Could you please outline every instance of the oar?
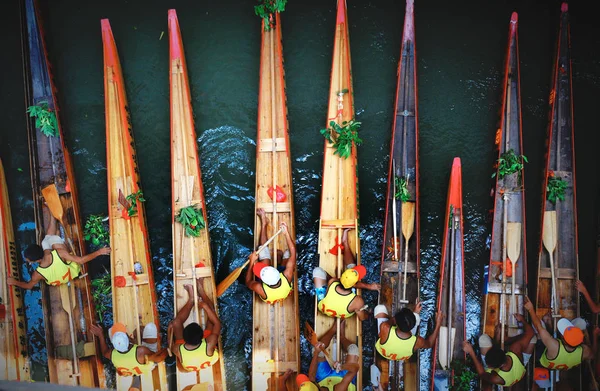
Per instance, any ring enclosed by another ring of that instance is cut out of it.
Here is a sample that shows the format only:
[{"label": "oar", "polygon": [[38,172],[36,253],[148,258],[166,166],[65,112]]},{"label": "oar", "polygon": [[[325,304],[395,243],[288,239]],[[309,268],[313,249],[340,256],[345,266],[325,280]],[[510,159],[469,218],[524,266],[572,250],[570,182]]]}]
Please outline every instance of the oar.
[{"label": "oar", "polygon": [[414,231],[415,217],[415,203],[411,202],[403,202],[402,205],[402,233],[404,237],[405,241],[404,265],[403,294],[400,303],[406,303],[410,302],[406,299],[407,279],[407,264],[409,244],[410,239],[412,236]]},{"label": "oar", "polygon": [[[42,189],[42,194],[47,205],[53,217],[59,221],[65,230],[66,230],[68,226],[64,221],[64,213],[63,208],[55,183],[47,186]],[[71,240],[68,236],[66,241],[69,248],[69,251],[74,252],[73,244]]]},{"label": "oar", "polygon": [[[515,293],[516,279],[516,264],[520,256],[521,246],[521,238],[522,240],[521,231],[522,225],[518,222],[509,222],[507,225],[507,253],[512,265],[512,275],[511,298],[510,313],[513,315],[517,313],[516,297]],[[515,320],[514,316],[509,316],[510,322],[514,324]]]},{"label": "oar", "polygon": [[71,282],[67,282],[66,286],[62,286],[56,287],[59,289],[61,297],[61,302],[62,306],[67,313],[69,320],[69,325],[73,358],[74,373],[71,375],[74,377],[82,375],[79,371],[79,364],[76,350],[76,346],[77,340],[75,335],[73,319],[72,311],[73,305],[72,306],[71,287]]},{"label": "oar", "polygon": [[[244,268],[248,265],[249,261],[248,259],[243,265],[237,268],[231,273],[222,281],[218,284],[217,289],[217,297],[219,297],[232,285],[234,281],[236,281],[239,276]],[[255,253],[258,253],[266,247],[281,233],[283,229],[281,227],[277,232],[255,251]]]},{"label": "oar", "polygon": [[397,232],[397,223],[396,188],[396,179],[395,158],[392,162],[393,166],[393,179],[392,177],[393,185],[393,198],[392,202],[393,232],[393,237],[394,259],[397,263],[398,259],[398,252],[397,239],[398,241]]},{"label": "oar", "polygon": [[[306,338],[313,347],[320,341],[318,341],[318,337],[316,334],[314,330],[306,320],[305,325],[305,336]],[[329,354],[326,350],[322,350],[331,368],[335,368],[331,358]]]},{"label": "oar", "polygon": [[550,265],[552,281],[552,296],[554,304],[552,309],[553,311],[553,317],[559,317],[559,306],[558,299],[556,295],[556,279],[554,266],[553,253],[557,244],[557,230],[556,211],[544,211],[543,232],[543,244],[549,254]]}]

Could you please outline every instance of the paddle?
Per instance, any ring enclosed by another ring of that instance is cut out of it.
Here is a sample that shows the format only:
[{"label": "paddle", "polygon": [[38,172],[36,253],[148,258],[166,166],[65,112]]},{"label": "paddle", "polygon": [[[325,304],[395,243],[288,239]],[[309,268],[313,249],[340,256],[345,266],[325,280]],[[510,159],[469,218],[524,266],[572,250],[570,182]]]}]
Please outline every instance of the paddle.
[{"label": "paddle", "polygon": [[76,344],[77,342],[74,330],[73,321],[72,309],[73,307],[72,303],[71,290],[71,282],[69,282],[65,285],[58,287],[61,297],[61,302],[62,306],[67,313],[69,320],[69,325],[73,358],[74,374],[73,372],[72,376],[81,376],[81,373],[79,371],[79,364],[76,349]]},{"label": "paddle", "polygon": [[556,279],[554,266],[553,253],[557,244],[557,232],[556,211],[544,211],[543,232],[543,244],[549,254],[549,259],[551,272],[552,284],[553,313],[553,317],[560,317],[559,312],[559,306],[558,299],[556,295]]},{"label": "paddle", "polygon": [[[248,264],[251,260],[247,260],[243,265],[237,268],[231,273],[222,281],[218,284],[217,289],[217,297],[220,297],[233,283],[238,278],[242,271]],[[255,253],[258,253],[270,244],[283,230],[281,227],[277,232],[255,251]]]},{"label": "paddle", "polygon": [[[55,183],[47,186],[42,189],[42,194],[47,205],[53,217],[59,221],[65,230],[67,229],[68,225],[63,221],[64,215],[63,207]],[[69,251],[74,252],[73,244],[71,240],[68,236],[66,241],[69,248]]]},{"label": "paddle", "polygon": [[404,265],[403,294],[400,303],[406,303],[410,302],[406,299],[407,279],[407,264],[409,244],[410,239],[414,233],[415,215],[415,203],[411,202],[403,202],[402,205],[402,233],[404,237],[405,241]]},{"label": "paddle", "polygon": [[[517,313],[517,309],[515,293],[516,277],[516,264],[520,256],[521,246],[521,231],[522,225],[518,222],[509,222],[507,225],[507,253],[512,265],[512,275],[511,298],[510,313],[513,315]],[[511,322],[514,326],[516,320],[513,316],[510,316]]]},{"label": "paddle", "polygon": [[[318,342],[318,337],[315,332],[314,330],[306,320],[305,325],[305,336],[306,338],[313,347],[315,347]],[[334,368],[334,365],[329,354],[326,350],[322,350],[331,368]]]}]

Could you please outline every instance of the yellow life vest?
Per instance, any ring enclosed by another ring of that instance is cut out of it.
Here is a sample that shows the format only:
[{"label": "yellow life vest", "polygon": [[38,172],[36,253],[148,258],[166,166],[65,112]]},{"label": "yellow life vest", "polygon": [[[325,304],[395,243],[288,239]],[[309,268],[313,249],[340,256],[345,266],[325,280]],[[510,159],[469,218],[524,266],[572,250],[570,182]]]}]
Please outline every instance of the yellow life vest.
[{"label": "yellow life vest", "polygon": [[281,283],[276,289],[264,283],[262,283],[266,298],[264,299],[261,298],[263,301],[269,304],[273,304],[279,301],[286,299],[291,293],[293,289],[293,285],[289,282],[283,273],[280,273],[280,278]]},{"label": "yellow life vest", "polygon": [[320,390],[318,386],[314,383],[311,381],[306,381],[299,386],[298,391],[318,391]]},{"label": "yellow life vest", "polygon": [[397,334],[397,326],[391,326],[387,340],[382,344],[380,337],[377,341],[375,347],[378,352],[384,357],[389,360],[402,361],[409,359],[413,354],[413,350],[418,337],[412,335],[406,339],[399,338]]},{"label": "yellow life vest", "polygon": [[154,362],[150,361],[145,364],[141,364],[137,359],[137,350],[139,346],[134,344],[132,348],[128,352],[122,353],[113,348],[111,354],[111,360],[116,369],[118,374],[122,376],[129,376],[147,374],[151,373],[154,366]]},{"label": "yellow life vest", "polygon": [[[344,377],[334,376],[329,376],[319,382],[319,385],[325,387],[330,391],[334,391],[334,386],[342,382],[343,378]],[[354,384],[350,383],[347,389],[347,391],[356,391],[356,387]]]},{"label": "yellow life vest", "polygon": [[67,283],[79,275],[81,269],[81,265],[75,262],[66,262],[61,258],[56,250],[51,250],[52,257],[52,261],[50,265],[46,267],[39,266],[36,270],[45,280],[48,285],[57,286]]},{"label": "yellow life vest", "polygon": [[185,347],[185,343],[179,346],[179,350],[181,359],[181,364],[187,371],[198,371],[210,367],[218,361],[219,357],[219,351],[215,348],[211,357],[207,353],[208,344],[204,338],[201,344],[193,350],[189,350]]},{"label": "yellow life vest", "polygon": [[493,369],[492,372],[494,372],[500,377],[504,380],[504,387],[509,387],[515,384],[521,380],[524,376],[526,372],[526,368],[517,355],[512,352],[508,352],[507,355],[511,357],[512,361],[512,366],[509,371],[505,371],[499,368]]},{"label": "yellow life vest", "polygon": [[565,348],[562,340],[558,340],[559,344],[559,348],[558,353],[556,358],[552,360],[548,359],[547,354],[547,349],[545,349],[540,359],[540,364],[544,367],[550,369],[563,370],[567,370],[574,367],[578,366],[582,363],[583,351],[583,346],[578,346],[573,352],[568,352]]},{"label": "yellow life vest", "polygon": [[350,293],[343,295],[337,292],[336,287],[341,283],[338,281],[334,281],[328,288],[325,296],[318,304],[319,310],[324,314],[331,317],[335,317],[343,319],[348,318],[354,315],[354,312],[350,312],[348,308],[353,299],[356,297],[356,293]]}]

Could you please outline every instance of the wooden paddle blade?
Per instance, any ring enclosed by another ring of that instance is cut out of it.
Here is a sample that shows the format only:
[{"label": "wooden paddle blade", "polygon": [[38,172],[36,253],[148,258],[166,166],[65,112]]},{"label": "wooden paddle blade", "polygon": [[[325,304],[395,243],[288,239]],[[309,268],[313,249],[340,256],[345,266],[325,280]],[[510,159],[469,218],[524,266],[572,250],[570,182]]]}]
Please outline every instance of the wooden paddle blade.
[{"label": "wooden paddle blade", "polygon": [[61,301],[63,309],[68,313],[72,313],[72,309],[71,307],[72,303],[75,303],[75,300],[72,294],[72,290],[67,284],[63,284],[58,287],[61,297]]},{"label": "wooden paddle blade", "polygon": [[249,261],[248,259],[242,266],[237,268],[222,281],[218,284],[216,291],[217,291],[217,297],[219,297],[237,280],[241,273],[244,268],[248,265]]},{"label": "wooden paddle blade", "polygon": [[51,184],[42,189],[42,193],[46,203],[53,217],[62,222],[63,212],[63,207],[55,184]]},{"label": "wooden paddle blade", "polygon": [[[450,368],[451,361],[453,352],[450,352],[450,362],[448,359],[448,328],[445,326],[441,326],[438,337],[438,345],[439,351],[438,355],[441,366],[445,371]],[[451,346],[454,346],[455,337],[456,333],[456,329],[453,327],[451,330]]]},{"label": "wooden paddle blade", "polygon": [[543,242],[544,246],[548,251],[549,253],[553,253],[557,243],[557,232],[556,211],[544,211],[543,232]]},{"label": "wooden paddle blade", "polygon": [[507,227],[507,251],[508,257],[513,264],[513,274],[514,272],[514,265],[520,257],[521,243],[522,238],[521,233],[522,224],[518,222],[508,222]]},{"label": "wooden paddle blade", "polygon": [[305,323],[305,336],[306,338],[312,346],[315,346],[318,342],[318,338],[314,330],[311,326],[307,320]]},{"label": "wooden paddle blade", "polygon": [[415,219],[415,202],[403,202],[402,205],[402,232],[405,239],[408,242],[412,236],[414,231]]}]

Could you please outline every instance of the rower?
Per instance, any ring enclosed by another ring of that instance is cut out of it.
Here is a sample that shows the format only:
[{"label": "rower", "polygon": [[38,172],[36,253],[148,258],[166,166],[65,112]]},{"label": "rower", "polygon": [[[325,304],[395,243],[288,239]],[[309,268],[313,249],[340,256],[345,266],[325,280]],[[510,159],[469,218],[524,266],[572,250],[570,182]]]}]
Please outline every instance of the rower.
[{"label": "rower", "polygon": [[335,362],[332,368],[327,359],[323,351],[328,347],[336,332],[337,327],[337,322],[333,322],[331,327],[321,338],[315,346],[313,355],[309,369],[308,376],[302,375],[298,375],[296,380],[300,390],[315,391],[356,391],[356,378],[359,368],[359,353],[358,346],[345,337],[345,320],[342,320],[340,326],[341,331],[340,338],[343,349],[346,353],[343,367],[347,369],[342,369],[340,362]]},{"label": "rower", "polygon": [[420,313],[422,306],[417,298],[414,309],[414,313],[410,308],[405,307],[396,312],[393,322],[388,319],[388,312],[386,306],[381,304],[375,307],[374,312],[378,325],[379,337],[375,346],[376,350],[386,359],[396,361],[401,361],[408,360],[416,352],[420,349],[427,349],[431,348],[435,345],[443,319],[443,313],[439,310],[436,315],[436,324],[433,333],[426,339],[416,335],[417,330],[420,322]]},{"label": "rower", "polygon": [[181,371],[188,372],[192,372],[211,367],[219,360],[219,353],[216,348],[218,343],[221,327],[221,323],[215,311],[213,304],[203,289],[202,279],[200,278],[197,282],[199,300],[197,305],[204,311],[207,316],[208,320],[204,329],[197,322],[192,322],[184,327],[184,323],[189,317],[194,305],[194,295],[193,286],[188,284],[183,285],[188,294],[188,300],[184,306],[179,310],[176,317],[169,325],[169,329],[172,329],[175,340],[173,344],[170,348],[177,358],[178,367]]},{"label": "rower", "polygon": [[116,323],[109,329],[109,336],[114,349],[108,348],[104,335],[103,329],[97,325],[91,324],[90,329],[91,333],[98,337],[101,351],[103,356],[111,361],[115,367],[117,372],[121,376],[133,376],[132,382],[129,391],[139,391],[141,388],[141,380],[140,375],[150,375],[156,363],[164,361],[167,355],[167,349],[162,349],[156,353],[145,346],[140,346],[131,342],[131,338],[127,335],[127,330],[124,324]]},{"label": "rower", "polygon": [[[281,265],[282,271],[272,266],[271,255],[267,245],[258,255],[254,252],[249,256],[250,266],[246,274],[246,286],[253,291],[265,302],[269,304],[273,304],[285,300],[291,293],[293,289],[293,281],[296,264],[296,251],[295,246],[290,234],[286,223],[282,222],[280,226],[283,230],[288,248],[284,253],[276,255],[282,260]],[[264,210],[258,209],[257,214],[261,217],[262,227],[260,238],[260,245],[264,244],[267,240],[266,235],[266,226],[269,220],[265,216]],[[260,278],[260,281],[255,281],[254,276]]]},{"label": "rower", "polygon": [[[490,337],[486,334],[482,334],[479,339],[479,344],[483,362],[483,366],[475,354],[472,345],[467,341],[463,341],[463,350],[471,356],[478,374],[484,382],[483,390],[492,390],[493,385],[500,385],[506,387],[512,386],[520,381],[525,376],[527,364],[533,352],[537,338],[535,336],[533,329],[526,321],[522,314],[514,314],[516,320],[523,324],[524,332],[518,336],[505,340],[505,345],[508,346],[508,353],[499,347],[500,339],[500,332],[496,333],[496,344],[494,345]],[[487,369],[483,367],[487,365]]]},{"label": "rower", "polygon": [[355,289],[366,289],[376,291],[380,291],[380,285],[375,283],[364,283],[360,281],[366,274],[366,268],[362,265],[356,265],[356,260],[348,242],[348,231],[351,229],[345,229],[342,236],[344,271],[339,279],[331,276],[322,268],[316,267],[313,271],[313,278],[318,309],[323,313],[328,316],[346,319],[356,314],[360,320],[364,320],[368,318],[369,314],[366,310],[366,306],[362,297],[355,293]]},{"label": "rower", "polygon": [[27,261],[31,263],[39,263],[37,269],[32,273],[30,281],[19,281],[12,277],[8,277],[7,284],[30,290],[40,281],[45,281],[47,285],[56,286],[65,284],[79,276],[81,269],[81,265],[86,263],[102,255],[108,255],[112,250],[108,247],[102,248],[90,254],[81,257],[70,253],[62,238],[58,236],[59,232],[56,219],[50,215],[48,208],[44,204],[44,216],[46,233],[41,246],[35,244],[29,245],[24,252],[24,256]]}]

